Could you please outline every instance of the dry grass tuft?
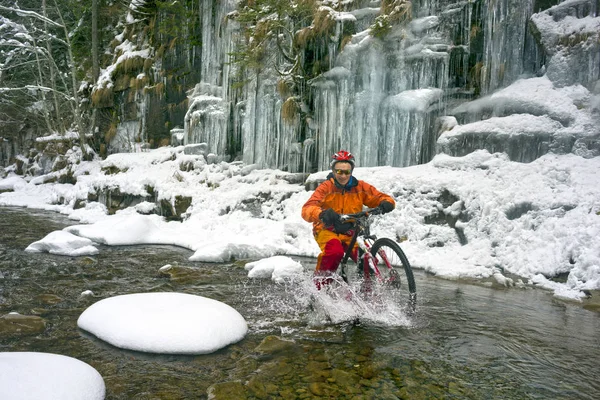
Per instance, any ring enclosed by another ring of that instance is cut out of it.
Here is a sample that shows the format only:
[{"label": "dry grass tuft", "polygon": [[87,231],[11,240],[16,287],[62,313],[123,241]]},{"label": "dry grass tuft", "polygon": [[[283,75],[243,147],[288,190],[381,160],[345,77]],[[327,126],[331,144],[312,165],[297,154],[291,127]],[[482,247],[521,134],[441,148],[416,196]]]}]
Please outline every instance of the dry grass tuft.
[{"label": "dry grass tuft", "polygon": [[282,78],[278,80],[276,88],[281,98],[287,98],[291,95],[292,91],[292,86],[290,81],[284,78]]},{"label": "dry grass tuft", "polygon": [[302,29],[297,32],[294,39],[295,40],[295,44],[296,46],[301,48],[305,48],[315,35],[314,29],[310,26]]},{"label": "dry grass tuft", "polygon": [[317,11],[313,22],[313,26],[315,34],[319,35],[323,35],[328,33],[331,29],[335,27],[336,22],[332,17],[330,11],[323,9]]},{"label": "dry grass tuft", "polygon": [[112,107],[114,104],[113,90],[109,87],[110,88],[103,88],[97,89],[92,92],[91,97],[92,107],[97,108],[101,108]]},{"label": "dry grass tuft", "polygon": [[117,131],[117,124],[116,122],[112,122],[108,130],[105,134],[104,137],[105,143],[110,143],[111,140],[115,137],[116,137]]},{"label": "dry grass tuft", "polygon": [[345,46],[351,42],[352,36],[353,35],[347,35],[343,37],[340,44],[340,51],[344,49]]},{"label": "dry grass tuft", "polygon": [[143,70],[145,62],[146,62],[146,58],[139,56],[133,56],[135,57],[130,57],[119,63],[116,66],[114,74],[117,75],[137,74]]},{"label": "dry grass tuft", "polygon": [[281,113],[282,119],[285,123],[289,125],[293,125],[297,123],[299,119],[299,114],[300,108],[295,97],[289,97],[283,104]]}]

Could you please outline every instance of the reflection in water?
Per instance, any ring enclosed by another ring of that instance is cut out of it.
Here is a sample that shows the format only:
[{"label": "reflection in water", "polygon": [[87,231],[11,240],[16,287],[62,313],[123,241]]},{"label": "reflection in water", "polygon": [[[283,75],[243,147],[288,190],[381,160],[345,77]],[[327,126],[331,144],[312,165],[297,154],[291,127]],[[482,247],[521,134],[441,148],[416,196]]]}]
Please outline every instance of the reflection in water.
[{"label": "reflection in water", "polygon": [[[208,387],[217,398],[275,398],[301,398],[324,397],[345,398],[594,399],[599,392],[600,316],[577,305],[553,300],[548,292],[530,289],[500,290],[438,279],[418,271],[416,275],[419,299],[416,315],[408,317],[400,304],[386,300],[375,304],[355,299],[352,303],[313,292],[308,274],[315,267],[312,259],[299,259],[308,270],[305,279],[280,286],[266,280],[248,280],[242,262],[220,265],[187,261],[191,251],[169,246],[100,247],[100,254],[93,257],[66,257],[23,252],[25,246],[72,222],[60,215],[14,208],[0,208],[0,314],[16,311],[25,315],[39,315],[47,321],[45,332],[26,335],[0,333],[0,351],[39,351],[63,354],[80,359],[98,369],[106,382],[108,399],[180,399],[207,398]],[[115,348],[78,329],[75,322],[83,310],[99,299],[121,294],[151,291],[175,291],[211,297],[231,305],[247,319],[250,330],[245,340],[209,355],[193,356],[143,354]],[[185,266],[180,275],[165,276],[157,271],[166,264]],[[92,297],[79,296],[84,290],[92,290]]]}]

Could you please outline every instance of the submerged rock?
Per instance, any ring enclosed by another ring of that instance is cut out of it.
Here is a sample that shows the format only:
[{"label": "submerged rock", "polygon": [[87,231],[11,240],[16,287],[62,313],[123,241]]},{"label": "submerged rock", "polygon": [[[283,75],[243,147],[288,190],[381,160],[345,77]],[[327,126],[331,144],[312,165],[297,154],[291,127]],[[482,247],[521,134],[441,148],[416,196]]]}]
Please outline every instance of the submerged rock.
[{"label": "submerged rock", "polygon": [[41,294],[35,297],[35,299],[39,302],[46,305],[54,305],[59,303],[63,301],[64,300],[60,297],[56,295],[52,294]]},{"label": "submerged rock", "polygon": [[20,335],[28,335],[42,333],[46,327],[46,321],[42,318],[38,316],[28,315],[23,315],[16,313],[11,313],[0,317],[0,337]]},{"label": "submerged rock", "polygon": [[279,353],[285,352],[289,352],[299,348],[297,344],[292,340],[288,340],[275,336],[268,336],[263,339],[263,341],[256,347],[255,351],[263,355],[273,355]]},{"label": "submerged rock", "polygon": [[163,276],[167,276],[172,281],[180,283],[187,283],[194,282],[200,280],[208,274],[211,274],[211,272],[202,270],[195,268],[183,266],[167,264],[159,269],[159,273]]},{"label": "submerged rock", "polygon": [[207,392],[209,400],[219,400],[238,399],[242,400],[247,398],[244,387],[240,381],[230,381],[228,382],[216,383],[208,388]]}]

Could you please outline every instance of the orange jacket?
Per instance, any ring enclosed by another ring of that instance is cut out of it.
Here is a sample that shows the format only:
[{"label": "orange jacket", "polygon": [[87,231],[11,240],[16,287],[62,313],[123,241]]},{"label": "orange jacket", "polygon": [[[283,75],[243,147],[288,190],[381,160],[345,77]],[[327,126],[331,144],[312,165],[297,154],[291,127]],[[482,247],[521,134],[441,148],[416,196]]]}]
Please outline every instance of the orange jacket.
[{"label": "orange jacket", "polygon": [[319,218],[320,213],[326,209],[331,208],[339,214],[347,214],[356,213],[362,211],[364,205],[370,208],[377,207],[381,202],[385,200],[395,205],[395,202],[392,197],[379,191],[373,186],[363,181],[359,181],[355,177],[351,177],[349,183],[343,188],[336,184],[332,173],[330,173],[327,180],[320,184],[312,195],[302,208],[302,218],[307,221],[313,223],[313,232],[315,235],[324,228],[324,224]]}]

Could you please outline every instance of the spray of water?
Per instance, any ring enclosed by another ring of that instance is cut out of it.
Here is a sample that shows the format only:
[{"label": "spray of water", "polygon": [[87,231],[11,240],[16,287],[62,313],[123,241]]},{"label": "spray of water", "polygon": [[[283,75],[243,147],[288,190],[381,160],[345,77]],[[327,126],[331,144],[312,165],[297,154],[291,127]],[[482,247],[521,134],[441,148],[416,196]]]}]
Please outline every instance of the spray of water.
[{"label": "spray of water", "polygon": [[409,327],[413,325],[411,309],[406,300],[406,296],[391,289],[374,284],[367,295],[363,290],[363,282],[358,281],[350,285],[345,283],[339,276],[334,276],[333,282],[320,290],[314,285],[312,273],[307,273],[290,277],[281,283],[263,282],[246,298],[252,304],[256,330],[271,330],[275,327],[279,327],[282,334],[290,333],[302,327],[316,328],[320,327],[326,329],[340,324],[353,323]]}]

